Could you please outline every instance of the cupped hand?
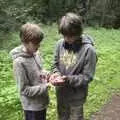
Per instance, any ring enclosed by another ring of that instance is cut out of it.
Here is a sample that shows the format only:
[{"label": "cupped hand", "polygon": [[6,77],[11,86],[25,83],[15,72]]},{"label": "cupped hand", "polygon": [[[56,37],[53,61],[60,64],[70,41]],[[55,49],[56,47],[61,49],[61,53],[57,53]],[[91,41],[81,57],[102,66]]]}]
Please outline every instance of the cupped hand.
[{"label": "cupped hand", "polygon": [[52,85],[56,86],[60,86],[64,84],[66,77],[67,76],[61,76],[57,74],[54,74],[54,75],[50,77],[50,81]]}]

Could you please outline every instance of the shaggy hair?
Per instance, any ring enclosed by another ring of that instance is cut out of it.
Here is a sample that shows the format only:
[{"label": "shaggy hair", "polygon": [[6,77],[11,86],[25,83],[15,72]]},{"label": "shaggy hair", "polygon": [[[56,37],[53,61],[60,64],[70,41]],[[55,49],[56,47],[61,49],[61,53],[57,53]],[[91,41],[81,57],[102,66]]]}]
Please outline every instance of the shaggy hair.
[{"label": "shaggy hair", "polygon": [[81,35],[83,30],[82,25],[82,18],[74,13],[67,13],[66,15],[62,17],[59,23],[58,30],[59,28],[59,33],[63,34],[62,35],[72,36],[76,35],[74,36],[79,35]]},{"label": "shaggy hair", "polygon": [[25,23],[27,24],[22,25],[20,33],[21,42],[23,43],[27,43],[32,42],[34,44],[39,44],[42,40],[44,36],[40,28],[37,24]]}]

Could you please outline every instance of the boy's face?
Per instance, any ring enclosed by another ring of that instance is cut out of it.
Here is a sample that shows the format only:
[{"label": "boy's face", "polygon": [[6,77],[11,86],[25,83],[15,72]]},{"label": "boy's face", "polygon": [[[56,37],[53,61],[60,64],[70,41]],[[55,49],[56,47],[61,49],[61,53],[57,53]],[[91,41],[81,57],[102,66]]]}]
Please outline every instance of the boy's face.
[{"label": "boy's face", "polygon": [[68,43],[68,44],[72,44],[77,40],[79,36],[70,36],[64,35],[64,41]]},{"label": "boy's face", "polygon": [[40,46],[40,42],[39,44],[35,44],[31,42],[29,42],[26,47],[27,48],[27,52],[30,54],[32,54],[36,52]]}]

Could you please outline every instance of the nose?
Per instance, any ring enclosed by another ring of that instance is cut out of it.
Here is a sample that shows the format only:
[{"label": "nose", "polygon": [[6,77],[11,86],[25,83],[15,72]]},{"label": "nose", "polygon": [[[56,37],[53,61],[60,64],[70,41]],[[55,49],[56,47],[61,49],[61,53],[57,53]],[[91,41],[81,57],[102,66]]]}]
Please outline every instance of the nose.
[{"label": "nose", "polygon": [[68,36],[64,36],[65,43],[66,41],[68,44],[72,44],[72,38]]},{"label": "nose", "polygon": [[64,36],[64,40],[67,42],[70,42],[70,37],[66,36]]},{"label": "nose", "polygon": [[37,51],[39,49],[40,45],[39,43],[37,46],[36,44],[35,50]]},{"label": "nose", "polygon": [[68,37],[66,36],[64,36],[64,40],[67,42],[68,41]]}]

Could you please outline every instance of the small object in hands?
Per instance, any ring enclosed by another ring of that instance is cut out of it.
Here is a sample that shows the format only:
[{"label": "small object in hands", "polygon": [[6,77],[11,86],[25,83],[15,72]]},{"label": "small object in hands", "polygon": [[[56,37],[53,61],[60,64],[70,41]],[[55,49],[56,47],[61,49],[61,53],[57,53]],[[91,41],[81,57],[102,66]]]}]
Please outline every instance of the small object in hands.
[{"label": "small object in hands", "polygon": [[56,73],[55,73],[51,75],[50,74],[49,82],[51,82],[52,83],[56,77],[59,77],[60,75]]},{"label": "small object in hands", "polygon": [[50,80],[51,84],[55,85],[56,86],[64,85],[62,84],[66,81],[63,79],[67,78],[65,76],[55,75],[53,73],[53,77],[51,74]]}]

